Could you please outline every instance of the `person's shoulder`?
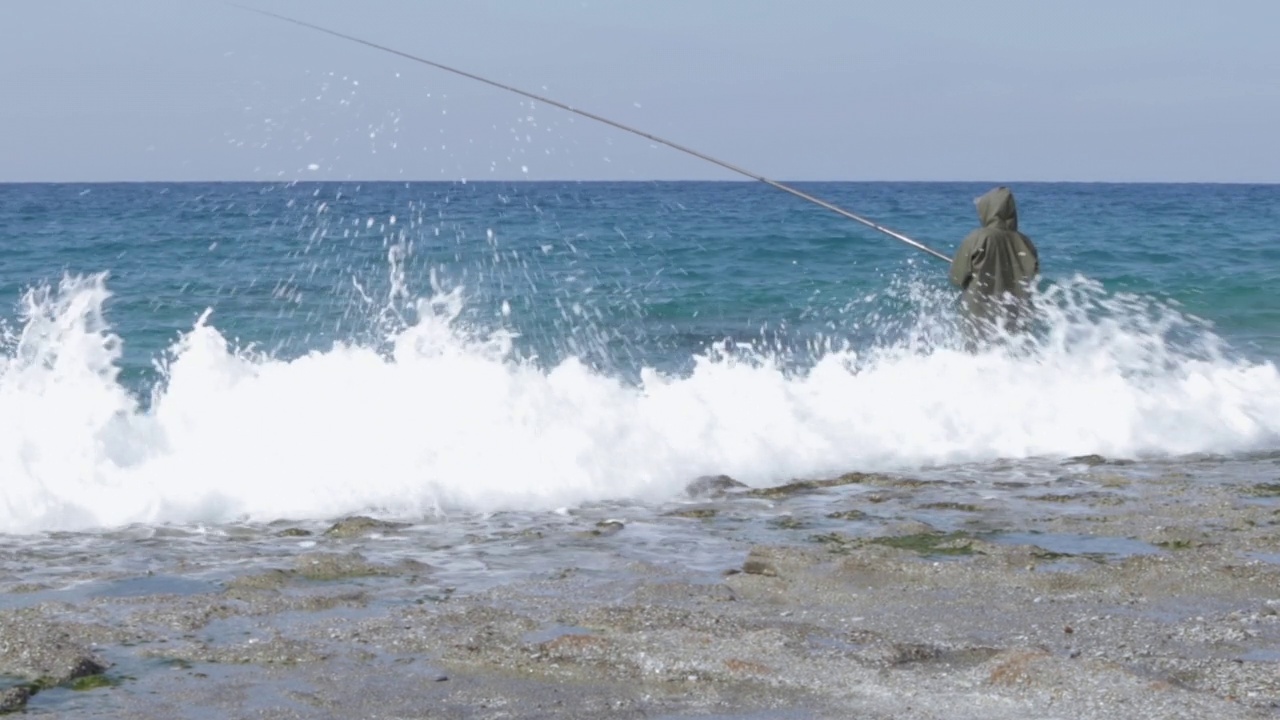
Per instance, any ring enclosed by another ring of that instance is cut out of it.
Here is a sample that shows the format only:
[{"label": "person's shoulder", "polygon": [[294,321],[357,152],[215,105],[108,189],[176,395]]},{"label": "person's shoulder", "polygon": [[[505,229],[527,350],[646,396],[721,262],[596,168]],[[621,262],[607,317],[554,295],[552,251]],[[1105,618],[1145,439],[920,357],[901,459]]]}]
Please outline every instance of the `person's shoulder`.
[{"label": "person's shoulder", "polygon": [[976,228],[968,233],[961,241],[957,249],[957,256],[971,253],[975,245],[980,243],[988,236],[984,233],[988,228]]}]

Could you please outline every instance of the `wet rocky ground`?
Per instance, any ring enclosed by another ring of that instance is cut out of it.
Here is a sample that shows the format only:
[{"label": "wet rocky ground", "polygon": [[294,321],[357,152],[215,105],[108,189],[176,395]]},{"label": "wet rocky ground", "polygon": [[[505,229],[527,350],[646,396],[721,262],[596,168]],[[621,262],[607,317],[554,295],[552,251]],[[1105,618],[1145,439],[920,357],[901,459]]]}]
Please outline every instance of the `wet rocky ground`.
[{"label": "wet rocky ground", "polygon": [[358,518],[320,524],[284,523],[206,533],[129,530],[103,535],[59,535],[0,544],[0,711],[61,717],[207,718],[1272,718],[1280,716],[1280,463],[1263,456],[1143,465],[1090,457],[1026,468],[954,469],[910,475],[858,474],[751,489],[726,478],[701,478],[682,501],[619,515],[617,506],[562,513],[556,523],[488,517],[480,527]]}]

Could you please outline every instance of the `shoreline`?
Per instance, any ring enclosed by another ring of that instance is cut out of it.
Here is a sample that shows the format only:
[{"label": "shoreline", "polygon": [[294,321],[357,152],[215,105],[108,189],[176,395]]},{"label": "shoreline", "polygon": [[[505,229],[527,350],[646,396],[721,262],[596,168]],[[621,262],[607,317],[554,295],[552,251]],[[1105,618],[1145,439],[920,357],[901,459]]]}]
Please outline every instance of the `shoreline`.
[{"label": "shoreline", "polygon": [[[584,515],[574,531],[522,531],[517,540],[533,548],[578,543],[556,571],[495,578],[483,589],[456,591],[436,581],[442,569],[411,558],[389,559],[370,550],[407,529],[401,524],[350,518],[320,534],[273,526],[272,534],[314,539],[314,546],[243,562],[233,576],[211,583],[194,557],[173,559],[161,573],[133,578],[95,568],[91,555],[58,570],[63,583],[131,583],[128,590],[72,601],[46,599],[54,583],[14,583],[21,551],[7,549],[7,606],[0,611],[0,707],[70,717],[407,717],[1075,718],[1146,717],[1264,718],[1280,716],[1280,484],[1214,476],[1211,466],[1154,469],[1098,459],[1056,485],[1023,488],[1035,499],[1034,513],[992,508],[993,488],[971,488],[939,502],[935,482],[863,473],[745,492],[726,478],[693,486],[690,500],[662,517],[696,530],[744,507],[793,539],[774,543],[743,534],[731,561],[713,573],[682,561],[676,548],[667,562],[626,556],[618,548],[646,525]],[[925,523],[906,512],[883,512],[875,529],[852,532],[868,513],[899,502],[957,521]],[[1259,478],[1277,462],[1259,458]]]}]

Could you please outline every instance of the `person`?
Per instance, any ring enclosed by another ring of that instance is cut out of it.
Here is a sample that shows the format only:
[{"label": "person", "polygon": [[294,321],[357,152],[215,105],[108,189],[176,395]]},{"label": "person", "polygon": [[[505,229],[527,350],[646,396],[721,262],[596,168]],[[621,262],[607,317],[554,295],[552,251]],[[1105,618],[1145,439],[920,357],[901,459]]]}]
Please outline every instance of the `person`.
[{"label": "person", "polygon": [[1003,185],[992,189],[975,200],[981,226],[968,234],[962,241],[952,262],[950,273],[951,282],[962,289],[961,304],[970,326],[970,339],[989,338],[993,329],[999,327],[1015,332],[1023,328],[1032,310],[1030,295],[1034,281],[1039,272],[1038,252],[1032,240],[1018,229],[1017,209],[1012,191]]}]

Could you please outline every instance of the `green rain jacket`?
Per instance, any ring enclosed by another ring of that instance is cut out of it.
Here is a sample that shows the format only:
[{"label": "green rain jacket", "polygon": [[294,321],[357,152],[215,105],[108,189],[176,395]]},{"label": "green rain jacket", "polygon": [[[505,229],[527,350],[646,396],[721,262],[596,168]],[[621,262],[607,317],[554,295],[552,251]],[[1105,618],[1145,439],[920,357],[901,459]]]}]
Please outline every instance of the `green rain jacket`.
[{"label": "green rain jacket", "polygon": [[965,310],[972,319],[994,321],[1002,313],[1006,322],[1016,322],[1024,309],[1028,309],[1030,289],[1039,270],[1038,253],[1031,239],[1017,230],[1017,214],[1014,196],[1008,188],[1002,186],[991,190],[976,200],[981,227],[971,232],[961,243],[951,264],[950,279],[953,284],[963,289],[962,300]]}]

